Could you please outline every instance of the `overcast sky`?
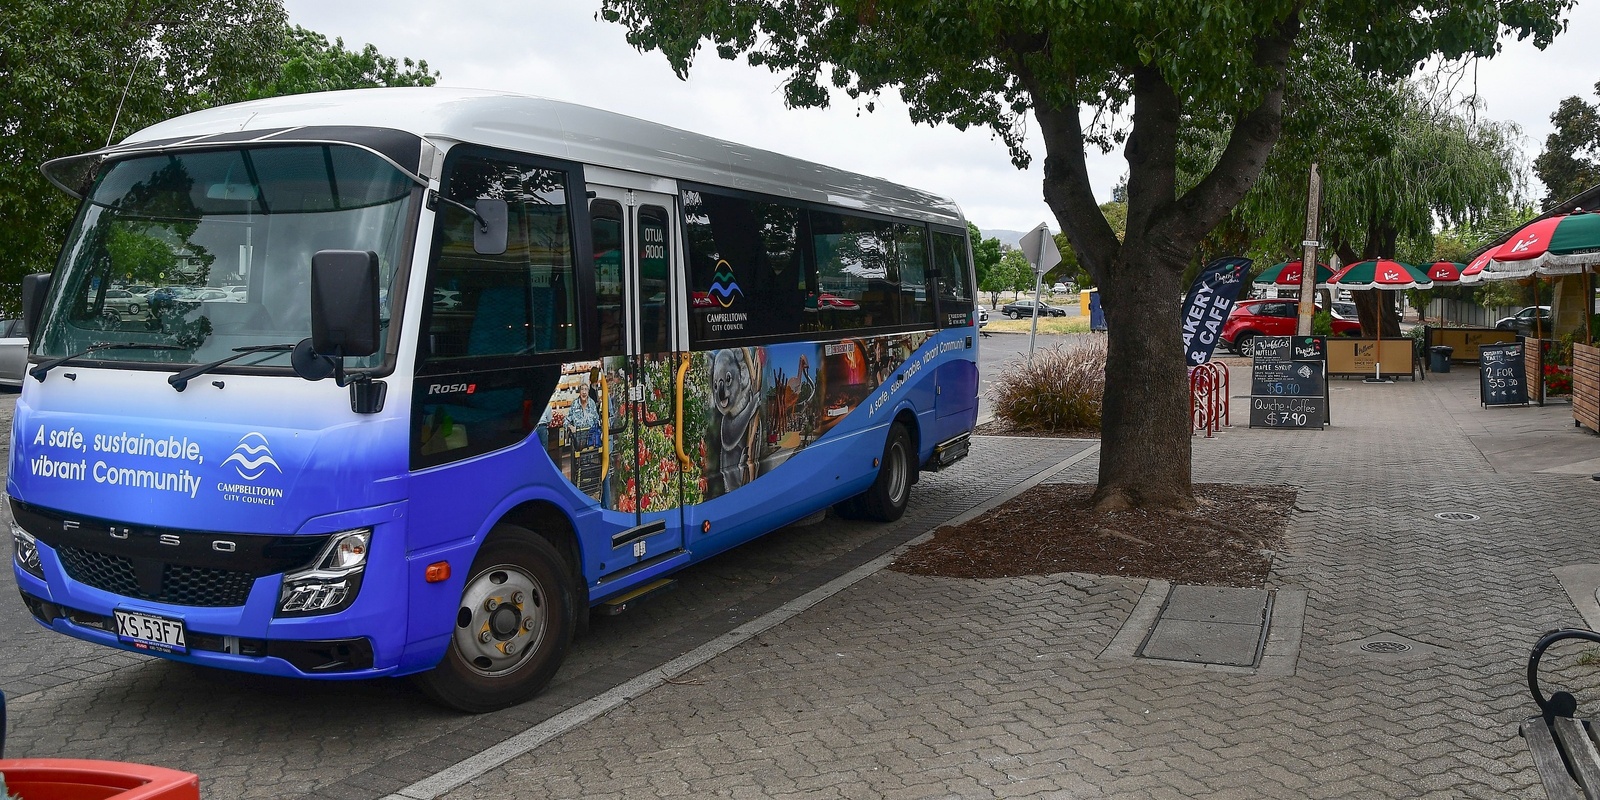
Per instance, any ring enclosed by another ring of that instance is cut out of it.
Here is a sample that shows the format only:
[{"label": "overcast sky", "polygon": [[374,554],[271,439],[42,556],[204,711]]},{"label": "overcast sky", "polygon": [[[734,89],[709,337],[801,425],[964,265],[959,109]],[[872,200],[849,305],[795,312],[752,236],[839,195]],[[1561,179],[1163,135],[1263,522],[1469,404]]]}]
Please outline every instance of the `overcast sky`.
[{"label": "overcast sky", "polygon": [[[779,78],[765,70],[702,53],[686,81],[678,81],[660,53],[639,54],[626,43],[622,26],[596,20],[597,0],[459,0],[450,4],[419,0],[284,0],[291,22],[343,40],[353,50],[370,42],[386,55],[426,59],[441,74],[440,85],[507,90],[594,106],[882,178],[952,197],[981,229],[1027,230],[1046,220],[1054,231],[1058,227],[1041,199],[1042,147],[1032,138],[1035,164],[1024,172],[1011,166],[1006,148],[985,131],[913,125],[897,97],[885,97],[870,114],[841,95],[831,110],[787,110],[777,90]],[[1524,148],[1531,163],[1550,131],[1549,117],[1563,97],[1578,95],[1593,103],[1600,67],[1600,2],[1573,10],[1569,29],[1542,53],[1528,44],[1506,40],[1503,55],[1477,65],[1475,86],[1486,104],[1482,116],[1516,122],[1525,132]],[[1126,168],[1119,152],[1090,160],[1089,171],[1097,194],[1103,201]],[[1473,81],[1470,68],[1460,88],[1471,92]],[[1535,181],[1530,194],[1542,197],[1542,188]]]}]

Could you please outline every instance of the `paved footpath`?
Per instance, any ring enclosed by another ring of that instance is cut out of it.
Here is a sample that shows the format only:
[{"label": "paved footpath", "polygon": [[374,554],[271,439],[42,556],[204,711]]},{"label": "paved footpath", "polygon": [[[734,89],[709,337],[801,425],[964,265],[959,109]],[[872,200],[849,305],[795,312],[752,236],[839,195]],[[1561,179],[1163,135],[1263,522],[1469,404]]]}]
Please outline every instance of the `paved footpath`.
[{"label": "paved footpath", "polygon": [[[1530,643],[1547,628],[1584,623],[1552,570],[1600,561],[1600,486],[1589,479],[1600,438],[1572,428],[1568,406],[1479,409],[1474,373],[1458,368],[1454,373],[1390,385],[1332,382],[1333,426],[1326,431],[1229,430],[1194,445],[1197,481],[1295,485],[1301,490],[1287,543],[1267,582],[1282,597],[1304,592],[1304,614],[1298,644],[1290,671],[1227,670],[1108,656],[1107,649],[1150,587],[1143,580],[1076,574],[976,581],[918,577],[881,570],[752,639],[451,790],[449,800],[551,797],[987,798],[1543,797],[1515,726],[1532,711],[1522,675]],[[1096,462],[1088,457],[1048,477],[1051,481],[1092,482]],[[1369,653],[1357,645],[1375,638],[1409,645],[1404,654]],[[1592,685],[1596,669],[1574,667],[1558,677]],[[1433,515],[1451,510],[1477,514],[1477,522],[1445,522]],[[982,448],[1003,448],[1013,440],[991,439]]]}]

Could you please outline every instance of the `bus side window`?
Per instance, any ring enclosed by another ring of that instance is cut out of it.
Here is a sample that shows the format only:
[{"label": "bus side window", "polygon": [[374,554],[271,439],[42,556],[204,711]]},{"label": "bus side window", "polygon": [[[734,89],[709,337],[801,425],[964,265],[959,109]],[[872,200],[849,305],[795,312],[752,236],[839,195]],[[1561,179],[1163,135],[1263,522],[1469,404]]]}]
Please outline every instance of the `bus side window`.
[{"label": "bus side window", "polygon": [[894,226],[890,223],[849,215],[814,211],[809,213],[812,242],[820,296],[823,302],[819,314],[822,330],[845,330],[892,326],[900,323],[900,274],[895,258]]},{"label": "bus side window", "polygon": [[925,324],[933,322],[934,316],[933,302],[928,293],[928,257],[926,240],[927,230],[919,226],[897,224],[895,228],[896,258],[899,269],[901,300],[900,305],[900,322]]},{"label": "bus side window", "polygon": [[970,316],[973,311],[973,288],[967,253],[967,242],[963,236],[935,231],[933,235],[933,263],[937,288],[939,322],[942,327],[962,327],[972,324]]},{"label": "bus side window", "polygon": [[439,204],[438,252],[430,277],[429,361],[578,350],[577,298],[571,230],[566,200],[566,176],[563,172],[469,156],[456,162],[445,195],[469,207],[481,196],[508,200],[508,245],[504,254],[482,255],[474,251],[474,216],[449,202]]},{"label": "bus side window", "polygon": [[610,200],[595,200],[590,203],[591,227],[596,278],[600,344],[600,356],[619,356],[624,352],[623,209],[617,202]]},{"label": "bus side window", "polygon": [[580,348],[576,259],[567,189],[568,175],[562,171],[473,153],[449,162],[443,195],[469,208],[480,198],[506,199],[508,207],[508,242],[504,254],[476,253],[474,231],[478,223],[471,212],[452,203],[438,203],[434,259],[429,271],[426,348],[419,348],[418,380],[413,389],[412,467],[418,469],[497,450],[527,439],[559,378],[559,363]]},{"label": "bus side window", "polygon": [[698,345],[756,337],[789,336],[809,328],[815,316],[815,294],[808,294],[808,278],[802,260],[799,241],[802,212],[792,205],[729,196],[706,190],[684,192],[684,225],[689,288],[691,340]]}]

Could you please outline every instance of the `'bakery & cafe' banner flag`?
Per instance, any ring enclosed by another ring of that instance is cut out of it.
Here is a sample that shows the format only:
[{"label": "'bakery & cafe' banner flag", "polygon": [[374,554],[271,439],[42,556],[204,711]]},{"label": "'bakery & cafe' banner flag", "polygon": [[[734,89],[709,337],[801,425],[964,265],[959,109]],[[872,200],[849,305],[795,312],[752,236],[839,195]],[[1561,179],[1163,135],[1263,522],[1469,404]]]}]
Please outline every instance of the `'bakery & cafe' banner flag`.
[{"label": "'bakery & cafe' banner flag", "polygon": [[1212,262],[1197,277],[1186,297],[1182,321],[1187,365],[1193,367],[1209,361],[1219,339],[1224,324],[1238,297],[1252,260],[1240,257],[1225,257]]}]

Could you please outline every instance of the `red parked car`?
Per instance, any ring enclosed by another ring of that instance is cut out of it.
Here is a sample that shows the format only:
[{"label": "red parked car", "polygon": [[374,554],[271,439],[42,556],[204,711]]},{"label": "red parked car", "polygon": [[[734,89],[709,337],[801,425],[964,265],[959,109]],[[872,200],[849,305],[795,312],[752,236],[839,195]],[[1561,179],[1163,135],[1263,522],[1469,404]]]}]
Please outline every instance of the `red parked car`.
[{"label": "red parked car", "polygon": [[[1247,354],[1250,340],[1260,335],[1277,336],[1295,335],[1298,318],[1298,301],[1291,299],[1255,299],[1239,301],[1228,316],[1221,333],[1222,342],[1234,352]],[[1361,328],[1357,322],[1332,316],[1332,333],[1337,336],[1358,336]]]}]

